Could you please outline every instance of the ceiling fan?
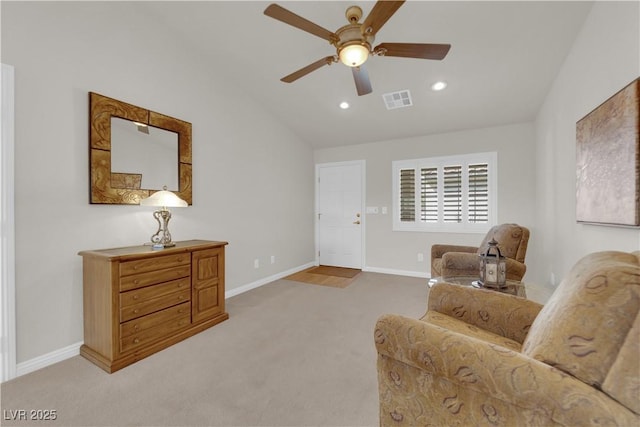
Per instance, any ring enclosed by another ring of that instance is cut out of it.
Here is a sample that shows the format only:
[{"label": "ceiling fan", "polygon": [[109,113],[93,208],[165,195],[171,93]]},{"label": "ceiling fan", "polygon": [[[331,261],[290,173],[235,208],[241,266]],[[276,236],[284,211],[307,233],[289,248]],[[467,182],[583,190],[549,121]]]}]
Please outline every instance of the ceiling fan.
[{"label": "ceiling fan", "polygon": [[451,46],[447,44],[399,43],[382,43],[372,48],[376,34],[405,1],[394,1],[378,0],[364,21],[360,23],[363,13],[361,7],[353,6],[347,8],[345,15],[349,23],[339,29],[334,33],[276,4],[271,4],[264,10],[264,14],[278,20],[326,40],[337,49],[336,55],[327,56],[282,78],[283,82],[290,83],[326,65],[330,65],[339,61],[352,68],[352,72],[358,95],[365,95],[372,92],[371,84],[364,63],[370,55],[375,56],[386,56],[441,60],[446,56]]}]

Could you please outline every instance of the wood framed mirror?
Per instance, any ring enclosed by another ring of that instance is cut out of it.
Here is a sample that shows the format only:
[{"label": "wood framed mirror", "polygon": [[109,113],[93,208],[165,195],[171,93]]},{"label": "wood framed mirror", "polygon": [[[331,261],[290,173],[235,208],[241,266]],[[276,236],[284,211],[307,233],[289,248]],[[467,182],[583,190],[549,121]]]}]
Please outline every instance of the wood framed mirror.
[{"label": "wood framed mirror", "polygon": [[[90,156],[90,204],[139,204],[140,200],[147,197],[166,186],[189,204],[192,205],[192,142],[191,123],[145,109],[92,92],[89,94]],[[148,146],[148,150],[144,148],[145,142],[134,142],[133,133],[124,138],[127,131],[123,130],[128,124],[144,134],[156,135],[156,143],[162,139],[160,148]],[[118,151],[118,155],[124,161],[116,161],[114,149],[121,150],[125,148],[132,150],[125,153]],[[124,140],[116,142],[111,139],[115,135]],[[157,153],[166,151],[161,162]],[[114,169],[114,163],[127,170]],[[155,175],[155,181],[148,181],[151,175]],[[149,185],[156,188],[144,188]]]}]

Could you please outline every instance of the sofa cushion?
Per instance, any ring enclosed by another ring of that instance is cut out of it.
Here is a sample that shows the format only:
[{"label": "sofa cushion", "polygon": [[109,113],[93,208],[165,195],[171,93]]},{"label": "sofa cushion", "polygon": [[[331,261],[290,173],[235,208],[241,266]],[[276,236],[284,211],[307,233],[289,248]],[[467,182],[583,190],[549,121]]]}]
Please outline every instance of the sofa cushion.
[{"label": "sofa cushion", "polygon": [[[572,269],[537,316],[523,344],[523,353],[556,367],[600,389],[611,371],[616,378],[620,378],[620,373],[631,374],[637,384],[640,366],[637,362],[637,353],[633,361],[623,362],[624,366],[616,366],[612,369],[618,358],[624,356],[623,347],[633,349],[640,337],[630,333],[640,311],[640,252],[634,254],[622,252],[609,251],[590,254],[581,259]],[[614,397],[616,392],[626,393],[617,386],[610,386],[608,393]]]}]

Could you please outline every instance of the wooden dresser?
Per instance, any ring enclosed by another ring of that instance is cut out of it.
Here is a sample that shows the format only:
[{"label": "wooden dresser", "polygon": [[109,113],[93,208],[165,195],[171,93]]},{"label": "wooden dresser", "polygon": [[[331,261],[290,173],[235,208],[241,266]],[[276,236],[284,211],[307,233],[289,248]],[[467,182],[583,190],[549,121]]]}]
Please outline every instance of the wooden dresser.
[{"label": "wooden dresser", "polygon": [[139,246],[79,252],[83,259],[84,342],[80,350],[80,354],[106,371],[111,373],[221,322],[230,317],[225,311],[224,256],[225,242],[192,240],[176,243],[175,247],[152,251],[151,246]]}]

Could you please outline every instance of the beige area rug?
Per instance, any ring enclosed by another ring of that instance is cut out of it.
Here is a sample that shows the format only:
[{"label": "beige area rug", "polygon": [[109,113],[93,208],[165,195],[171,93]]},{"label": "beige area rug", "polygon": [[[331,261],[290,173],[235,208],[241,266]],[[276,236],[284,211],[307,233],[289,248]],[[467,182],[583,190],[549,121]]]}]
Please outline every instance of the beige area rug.
[{"label": "beige area rug", "polygon": [[351,284],[358,276],[361,272],[361,270],[348,268],[327,266],[318,266],[295,273],[284,278],[288,280],[311,284],[326,286],[341,288],[345,288]]}]

